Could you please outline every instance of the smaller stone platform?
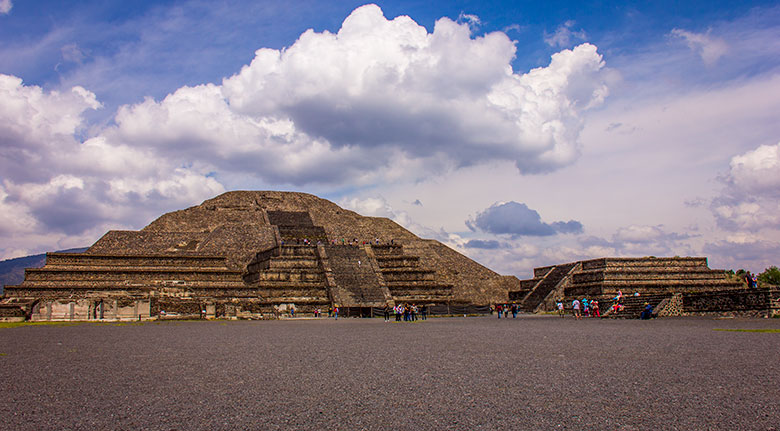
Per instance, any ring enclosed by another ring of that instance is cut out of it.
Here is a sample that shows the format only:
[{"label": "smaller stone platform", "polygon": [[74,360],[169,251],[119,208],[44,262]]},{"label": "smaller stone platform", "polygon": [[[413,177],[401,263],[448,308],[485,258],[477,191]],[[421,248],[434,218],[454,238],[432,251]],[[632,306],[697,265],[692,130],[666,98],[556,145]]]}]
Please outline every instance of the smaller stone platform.
[{"label": "smaller stone platform", "polygon": [[585,297],[602,301],[602,312],[610,299],[621,293],[626,296],[638,293],[642,296],[670,296],[675,293],[736,290],[745,288],[744,284],[732,278],[722,270],[713,270],[708,267],[706,257],[668,257],[612,258],[602,258],[568,263],[546,267],[535,268],[533,279],[521,281],[518,289],[509,292],[510,301],[519,302],[524,311],[553,311],[557,298],[564,298],[567,302],[575,298]]}]

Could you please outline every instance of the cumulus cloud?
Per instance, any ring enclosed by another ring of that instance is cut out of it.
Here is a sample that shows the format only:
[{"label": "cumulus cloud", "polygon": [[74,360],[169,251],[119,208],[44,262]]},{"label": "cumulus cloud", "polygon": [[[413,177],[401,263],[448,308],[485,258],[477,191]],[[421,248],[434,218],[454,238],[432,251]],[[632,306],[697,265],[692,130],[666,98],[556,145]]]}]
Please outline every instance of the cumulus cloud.
[{"label": "cumulus cloud", "polygon": [[[773,265],[777,265],[777,256],[780,256],[780,245],[778,241],[769,240],[748,234],[734,234],[723,239],[707,242],[703,247],[703,251],[711,257],[712,265],[725,269],[737,269],[742,268],[758,273]],[[744,268],[745,263],[750,263],[751,267]]]},{"label": "cumulus cloud", "polygon": [[547,172],[569,164],[578,157],[582,112],[601,103],[608,92],[600,74],[605,65],[595,46],[586,44],[554,54],[549,66],[518,75],[512,71],[511,62],[515,54],[515,44],[501,31],[473,38],[469,26],[444,18],[437,21],[432,34],[405,15],[388,21],[377,6],[369,5],[356,9],[345,21],[337,33],[305,31],[293,45],[283,50],[260,48],[251,63],[219,85],[184,87],[160,101],[149,100],[122,108],[116,117],[117,127],[105,134],[110,140],[136,146],[150,146],[174,158],[208,160],[219,170],[239,171],[269,182],[298,184],[321,183],[347,183],[368,184],[400,174],[413,177],[496,159],[511,159],[523,173]]},{"label": "cumulus cloud", "polygon": [[78,86],[66,91],[46,91],[36,86],[27,86],[17,77],[0,75],[0,177],[0,211],[3,215],[1,257],[8,257],[33,247],[66,248],[67,238],[86,238],[89,243],[111,226],[135,226],[148,221],[163,209],[171,209],[213,196],[225,189],[206,172],[194,165],[184,167],[172,164],[150,152],[122,145],[109,144],[104,137],[98,136],[82,142],[78,137],[85,133],[84,112],[101,108],[94,94]]},{"label": "cumulus cloud", "polygon": [[0,0],[0,14],[8,14],[12,8],[13,4],[11,0]]},{"label": "cumulus cloud", "polygon": [[562,48],[569,47],[573,44],[575,40],[580,41],[586,40],[587,36],[584,30],[580,29],[581,30],[571,31],[575,23],[573,20],[568,20],[559,26],[554,33],[550,34],[545,32],[544,39],[545,43],[552,47],[560,47]]},{"label": "cumulus cloud", "polygon": [[701,57],[705,64],[709,65],[714,64],[720,58],[728,52],[728,46],[724,40],[710,35],[710,31],[703,33],[696,33],[676,28],[671,31],[671,36],[683,39],[691,50],[695,52]]},{"label": "cumulus cloud", "polygon": [[556,222],[549,224],[542,221],[538,212],[521,203],[512,201],[505,203],[497,203],[479,213],[474,217],[466,221],[467,227],[473,231],[480,230],[487,233],[510,235],[514,237],[523,236],[550,236],[559,233],[582,233],[582,223],[572,220],[565,222]]},{"label": "cumulus cloud", "polygon": [[[95,127],[85,123],[86,112],[102,108],[94,93],[79,86],[60,91],[45,91],[14,76],[0,75],[0,208],[16,216],[15,232],[50,232],[49,243],[66,238],[88,238],[108,227],[138,227],[159,213],[195,203],[225,190],[220,177],[271,184],[329,184],[357,186],[420,178],[465,166],[496,160],[511,160],[522,173],[549,172],[573,162],[579,156],[583,112],[602,103],[608,92],[602,76],[605,65],[595,46],[585,44],[553,54],[548,66],[517,74],[510,67],[515,54],[515,43],[501,31],[474,37],[470,28],[479,18],[463,16],[460,23],[442,17],[430,33],[406,15],[387,20],[378,6],[369,5],[353,10],[336,33],[305,31],[292,46],[280,50],[260,48],[251,63],[220,83],[182,87],[167,96],[120,107],[109,126]],[[65,45],[60,52],[67,62],[83,61],[85,53],[76,45]],[[414,225],[404,213],[378,207],[371,210],[390,217],[408,227]],[[436,230],[431,236],[459,244],[464,240]],[[4,239],[2,253],[19,247]],[[23,243],[21,234],[12,241]]]},{"label": "cumulus cloud", "polygon": [[742,154],[732,157],[727,174],[721,179],[725,186],[720,195],[712,201],[711,209],[719,226],[734,231],[739,230],[756,231],[764,228],[780,226],[780,142],[776,145],[762,145],[755,149]]}]

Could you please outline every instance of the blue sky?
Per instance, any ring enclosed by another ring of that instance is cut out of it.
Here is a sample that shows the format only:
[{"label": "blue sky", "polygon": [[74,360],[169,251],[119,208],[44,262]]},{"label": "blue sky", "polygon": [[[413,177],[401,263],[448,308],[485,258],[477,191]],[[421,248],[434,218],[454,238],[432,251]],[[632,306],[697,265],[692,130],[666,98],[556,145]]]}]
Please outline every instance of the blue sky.
[{"label": "blue sky", "polygon": [[780,5],[776,2],[562,2],[408,1],[375,3],[303,1],[290,5],[277,2],[0,1],[0,8],[0,217],[0,258],[89,244],[110,228],[138,229],[163,212],[192,205],[227,189],[279,189],[311,192],[368,215],[388,216],[422,236],[436,238],[502,273],[528,276],[533,266],[610,255],[707,255],[713,267],[763,269],[780,256],[780,120]]}]

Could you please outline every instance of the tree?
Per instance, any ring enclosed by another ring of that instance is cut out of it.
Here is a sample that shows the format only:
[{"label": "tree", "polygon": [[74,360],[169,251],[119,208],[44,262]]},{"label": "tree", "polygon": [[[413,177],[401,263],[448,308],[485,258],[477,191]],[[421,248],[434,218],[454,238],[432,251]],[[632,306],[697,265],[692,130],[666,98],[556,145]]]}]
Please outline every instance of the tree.
[{"label": "tree", "polygon": [[780,286],[780,269],[776,266],[771,266],[763,272],[758,275],[758,280],[763,284],[770,284]]}]

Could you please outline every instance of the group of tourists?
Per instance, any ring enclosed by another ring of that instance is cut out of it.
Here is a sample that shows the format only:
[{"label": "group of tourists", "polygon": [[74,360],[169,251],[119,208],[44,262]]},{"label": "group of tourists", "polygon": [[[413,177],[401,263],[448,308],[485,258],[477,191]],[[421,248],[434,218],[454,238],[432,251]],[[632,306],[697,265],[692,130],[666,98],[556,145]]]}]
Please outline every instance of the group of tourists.
[{"label": "group of tourists", "polygon": [[391,310],[394,313],[396,322],[413,322],[418,320],[418,315],[421,320],[427,320],[428,308],[425,304],[418,306],[414,304],[402,303],[403,304],[398,304],[394,307],[386,305],[384,309],[384,316],[385,322],[390,321]]},{"label": "group of tourists", "polygon": [[516,318],[519,310],[519,308],[517,304],[513,302],[511,305],[506,303],[502,304],[496,304],[495,306],[491,306],[491,315],[495,311],[499,319],[501,318],[503,313],[504,318],[508,318],[508,314],[511,312],[513,318]]},{"label": "group of tourists", "polygon": [[[600,314],[599,301],[594,299],[590,300],[584,296],[581,300],[576,298],[572,302],[572,312],[575,319],[579,320],[583,317],[593,317],[597,318],[602,316]],[[559,316],[563,318],[564,316],[564,307],[563,300],[559,299],[556,304]]]}]

